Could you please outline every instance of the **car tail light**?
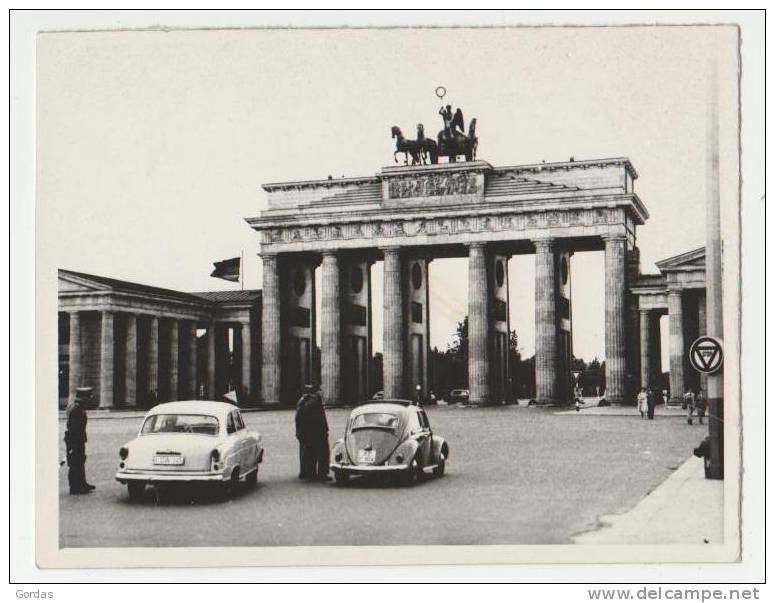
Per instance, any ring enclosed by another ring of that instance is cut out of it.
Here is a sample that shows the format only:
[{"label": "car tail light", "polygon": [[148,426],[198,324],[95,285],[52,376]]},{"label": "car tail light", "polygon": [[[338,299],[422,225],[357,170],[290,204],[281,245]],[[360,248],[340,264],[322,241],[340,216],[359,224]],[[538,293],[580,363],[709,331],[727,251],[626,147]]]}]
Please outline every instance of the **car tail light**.
[{"label": "car tail light", "polygon": [[210,456],[211,462],[211,466],[212,470],[219,470],[220,453],[217,449],[213,449]]},{"label": "car tail light", "polygon": [[401,464],[403,461],[404,460],[402,455],[401,454],[397,454],[399,455],[396,455],[395,459],[398,464]]},{"label": "car tail light", "polygon": [[129,452],[128,448],[124,447],[121,447],[119,451],[119,455],[122,460],[126,460],[128,456]]},{"label": "car tail light", "polygon": [[340,463],[343,457],[341,453],[338,453],[335,456],[335,460]]}]

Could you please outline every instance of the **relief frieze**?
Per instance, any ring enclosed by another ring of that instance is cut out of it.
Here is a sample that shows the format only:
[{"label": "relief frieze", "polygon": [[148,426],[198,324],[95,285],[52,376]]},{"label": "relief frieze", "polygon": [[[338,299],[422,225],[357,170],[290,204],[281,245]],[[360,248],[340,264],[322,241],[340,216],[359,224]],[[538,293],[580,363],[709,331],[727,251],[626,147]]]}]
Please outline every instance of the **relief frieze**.
[{"label": "relief frieze", "polygon": [[462,233],[481,232],[501,232],[530,230],[540,228],[552,228],[570,226],[590,226],[616,223],[622,217],[620,211],[614,208],[567,211],[552,210],[543,212],[496,215],[403,219],[343,224],[280,228],[269,228],[261,232],[261,242],[266,245],[277,243],[296,243],[352,239],[406,237],[432,235],[450,236]]},{"label": "relief frieze", "polygon": [[477,174],[471,173],[457,173],[459,174],[417,176],[409,178],[393,179],[388,182],[388,195],[390,199],[398,199],[418,197],[426,197],[476,194],[479,190],[479,184]]}]

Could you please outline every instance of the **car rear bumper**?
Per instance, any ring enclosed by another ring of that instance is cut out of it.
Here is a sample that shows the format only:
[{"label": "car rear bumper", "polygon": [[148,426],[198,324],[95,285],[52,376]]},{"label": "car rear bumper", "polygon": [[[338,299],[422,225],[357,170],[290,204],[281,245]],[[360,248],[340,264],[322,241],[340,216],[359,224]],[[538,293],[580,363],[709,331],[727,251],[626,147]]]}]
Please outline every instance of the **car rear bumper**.
[{"label": "car rear bumper", "polygon": [[116,473],[115,480],[123,484],[134,481],[153,482],[182,482],[186,483],[203,482],[222,482],[228,480],[229,476],[222,472],[200,471],[189,471],[185,472],[164,470],[155,471],[139,470],[121,470]]},{"label": "car rear bumper", "polygon": [[356,465],[336,463],[331,463],[330,466],[332,470],[355,474],[372,474],[398,472],[408,469],[408,465],[404,464],[396,465]]}]

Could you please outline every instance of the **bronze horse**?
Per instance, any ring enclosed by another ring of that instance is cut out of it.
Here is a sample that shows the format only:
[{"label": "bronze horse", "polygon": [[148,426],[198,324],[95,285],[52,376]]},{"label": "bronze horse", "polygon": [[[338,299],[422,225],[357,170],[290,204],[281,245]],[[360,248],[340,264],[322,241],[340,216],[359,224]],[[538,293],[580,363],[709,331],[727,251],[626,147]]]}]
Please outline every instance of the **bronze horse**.
[{"label": "bronze horse", "polygon": [[[447,129],[441,130],[438,134],[438,156],[447,156],[449,162],[456,162],[459,155],[463,155],[466,161],[473,161],[476,157],[476,151],[478,144],[478,140],[475,133],[476,127],[476,118],[472,118],[467,136],[455,128],[451,128],[451,136]],[[462,128],[462,113],[461,115],[461,130]]]},{"label": "bronze horse", "polygon": [[402,152],[404,153],[404,164],[408,165],[410,155],[412,159],[411,165],[426,164],[429,156],[431,165],[438,163],[438,150],[436,140],[424,137],[424,129],[422,124],[418,124],[416,140],[405,139],[399,127],[394,125],[391,129],[391,136],[396,139],[396,149],[394,153],[394,162],[398,162],[396,155]]}]

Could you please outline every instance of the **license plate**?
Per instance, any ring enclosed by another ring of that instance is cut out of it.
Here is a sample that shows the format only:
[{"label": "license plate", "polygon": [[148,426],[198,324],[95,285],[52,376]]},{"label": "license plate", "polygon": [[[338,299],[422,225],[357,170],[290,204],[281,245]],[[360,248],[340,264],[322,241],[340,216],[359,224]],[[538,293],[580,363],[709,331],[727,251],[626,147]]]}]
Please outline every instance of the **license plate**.
[{"label": "license plate", "polygon": [[376,450],[360,450],[358,453],[358,463],[374,463],[376,456]]},{"label": "license plate", "polygon": [[153,457],[153,463],[156,465],[180,465],[184,464],[184,457],[181,455],[157,455]]}]

